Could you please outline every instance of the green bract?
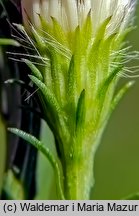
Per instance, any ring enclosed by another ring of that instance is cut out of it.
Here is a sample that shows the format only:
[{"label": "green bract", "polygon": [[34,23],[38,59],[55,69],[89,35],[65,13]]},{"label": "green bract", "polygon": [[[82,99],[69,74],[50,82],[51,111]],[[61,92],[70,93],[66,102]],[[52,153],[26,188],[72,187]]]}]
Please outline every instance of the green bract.
[{"label": "green bract", "polygon": [[[123,69],[122,61],[124,49],[119,52],[117,51],[122,48],[122,41],[126,32],[121,33],[117,32],[110,34],[106,33],[108,27],[112,17],[107,18],[100,26],[97,31],[94,32],[92,19],[89,13],[82,26],[77,26],[75,30],[69,31],[65,31],[56,19],[52,17],[52,25],[48,24],[41,15],[40,17],[41,28],[36,28],[30,23],[30,31],[28,34],[22,26],[18,26],[34,50],[35,63],[32,63],[32,58],[22,60],[30,67],[32,74],[28,76],[38,89],[38,93],[42,108],[43,116],[53,133],[56,141],[57,149],[59,149],[59,160],[61,164],[61,171],[59,167],[58,176],[61,175],[60,192],[61,198],[70,199],[89,199],[90,192],[94,183],[93,166],[94,156],[103,132],[111,113],[123,95],[129,88],[133,82],[127,83],[115,96],[115,89],[118,81]],[[36,146],[36,140],[31,136],[16,129],[10,130]],[[49,155],[48,150],[46,154],[57,173],[56,162]],[[36,148],[40,149],[39,144]]]}]

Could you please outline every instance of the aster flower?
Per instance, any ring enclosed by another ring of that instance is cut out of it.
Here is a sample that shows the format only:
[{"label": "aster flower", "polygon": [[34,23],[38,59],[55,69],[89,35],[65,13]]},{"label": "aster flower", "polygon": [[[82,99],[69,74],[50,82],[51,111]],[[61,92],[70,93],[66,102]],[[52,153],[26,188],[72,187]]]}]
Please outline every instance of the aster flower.
[{"label": "aster flower", "polygon": [[[41,147],[41,143],[31,136],[14,129],[9,129],[13,132],[24,138],[39,148],[48,157],[56,171],[58,176],[61,194],[66,199],[89,199],[90,191],[94,183],[93,168],[94,156],[106,124],[109,118],[111,113],[120,99],[132,84],[132,82],[127,83],[115,96],[115,88],[120,76],[123,74],[125,61],[124,56],[128,49],[123,48],[123,39],[127,31],[135,6],[135,1],[129,0],[46,0],[22,0],[22,8],[24,27],[18,27],[26,37],[27,42],[34,51],[34,56],[30,55],[30,59],[22,59],[30,68],[33,75],[29,75],[30,79],[39,89],[38,93],[42,107],[44,118],[50,127],[54,135],[56,141],[56,145],[59,150],[59,160],[61,164],[61,170],[59,170],[59,166],[49,151]],[[33,65],[32,60],[36,59]]]}]

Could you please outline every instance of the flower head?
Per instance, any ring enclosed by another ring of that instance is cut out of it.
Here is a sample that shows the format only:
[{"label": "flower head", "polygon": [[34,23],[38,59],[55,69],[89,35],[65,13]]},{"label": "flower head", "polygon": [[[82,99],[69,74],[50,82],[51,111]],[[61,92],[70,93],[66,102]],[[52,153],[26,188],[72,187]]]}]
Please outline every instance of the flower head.
[{"label": "flower head", "polygon": [[[92,183],[92,170],[94,157],[95,152],[106,124],[111,113],[120,99],[132,83],[127,83],[115,96],[115,88],[120,76],[124,71],[124,63],[128,48],[123,48],[123,39],[128,25],[131,19],[135,4],[134,0],[29,0],[22,0],[22,9],[25,28],[21,29],[27,38],[27,42],[34,51],[34,56],[30,55],[30,60],[25,59],[23,60],[30,68],[33,74],[30,78],[39,89],[39,97],[42,104],[44,116],[54,134],[60,153],[60,159],[62,164],[64,179],[64,188],[66,199],[88,199],[89,194]],[[34,64],[31,62],[33,57]]]}]

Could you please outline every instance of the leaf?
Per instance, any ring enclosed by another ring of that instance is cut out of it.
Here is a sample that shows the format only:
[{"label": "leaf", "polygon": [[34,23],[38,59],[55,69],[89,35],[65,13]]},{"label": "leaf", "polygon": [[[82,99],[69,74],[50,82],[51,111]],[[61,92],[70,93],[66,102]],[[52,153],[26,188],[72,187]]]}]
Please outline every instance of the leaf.
[{"label": "leaf", "polygon": [[39,32],[32,26],[32,33],[34,37],[36,42],[36,46],[40,48],[38,49],[42,51],[45,49],[46,49],[46,43],[45,43],[43,38],[41,36]]},{"label": "leaf", "polygon": [[53,29],[52,27],[53,31],[53,34],[58,41],[59,42],[66,46],[67,48],[68,44],[67,38],[65,33],[66,32],[64,32],[62,27],[59,22],[58,22],[56,18],[52,17],[51,17],[53,24]]},{"label": "leaf", "polygon": [[60,89],[60,81],[61,65],[59,63],[59,57],[56,52],[54,48],[51,48],[50,58],[51,68],[51,74],[53,86],[53,89],[56,96],[59,100],[59,101],[61,100]]},{"label": "leaf", "polygon": [[97,29],[96,35],[91,48],[88,59],[88,64],[91,70],[92,66],[94,69],[99,60],[99,50],[101,43],[104,39],[106,28],[111,19],[111,17],[108,17],[101,25],[98,30]]},{"label": "leaf", "polygon": [[90,43],[92,38],[92,31],[93,33],[92,29],[93,31],[92,24],[91,10],[90,10],[86,18],[83,26],[81,30],[83,44],[86,48]]},{"label": "leaf", "polygon": [[97,97],[99,98],[97,99],[101,101],[103,97],[104,98],[109,87],[112,82],[116,76],[122,69],[122,67],[118,67],[114,69],[110,74],[102,83],[99,88]]},{"label": "leaf", "polygon": [[114,44],[114,45],[113,49],[116,50],[118,49],[116,48],[120,49],[118,48],[122,46],[120,45],[124,45],[124,43],[122,43],[125,39],[128,34],[136,28],[133,26],[131,26],[127,28],[121,33],[123,34],[118,35],[118,36]]},{"label": "leaf", "polygon": [[[40,32],[40,33],[45,39],[46,35],[51,35],[52,35],[53,31],[53,27],[51,26],[49,22],[48,23],[44,16],[41,16],[39,13],[39,17],[42,29],[36,29],[41,31]],[[47,34],[46,33],[46,28],[47,30]]]},{"label": "leaf", "polygon": [[83,129],[84,124],[85,120],[86,107],[85,106],[85,89],[83,89],[80,95],[77,106],[76,117],[76,130],[78,131],[82,129]]},{"label": "leaf", "polygon": [[[59,128],[57,129],[62,130],[63,136],[67,137],[68,135],[69,137],[69,131],[68,131],[66,123],[64,117],[64,113],[59,104],[55,96],[51,91],[45,84],[35,77],[31,75],[29,75],[30,79],[37,85],[41,92],[43,97],[42,96],[41,104],[45,103],[44,104],[44,108],[46,109],[44,113],[45,115],[45,113],[49,114],[49,122],[51,125],[53,124],[55,128],[55,125],[57,122],[58,119]],[[52,122],[51,121],[51,115],[54,115],[56,117],[56,121]]]},{"label": "leaf", "polygon": [[34,146],[35,147],[48,159],[53,168],[54,168],[57,179],[57,185],[59,190],[60,198],[63,199],[64,199],[64,196],[62,186],[61,172],[60,169],[58,162],[54,155],[52,154],[48,148],[46,148],[44,144],[35,137],[23,131],[16,128],[8,128],[8,132],[9,131],[14,134],[18,136]]},{"label": "leaf", "polygon": [[36,76],[39,80],[43,81],[43,77],[40,71],[39,70],[30,60],[26,59],[22,59],[22,61],[26,63],[27,65],[31,70],[33,75]]},{"label": "leaf", "polygon": [[69,67],[68,74],[68,94],[71,98],[72,97],[75,95],[75,91],[74,93],[75,89],[75,82],[76,78],[75,80],[74,64],[74,56],[72,56]]},{"label": "leaf", "polygon": [[8,39],[2,38],[0,40],[0,45],[2,45],[6,46],[10,45],[18,47],[21,45],[16,41],[12,39]]},{"label": "leaf", "polygon": [[133,81],[131,81],[127,83],[121,88],[123,89],[120,89],[116,96],[114,98],[111,105],[111,113],[115,108],[116,106],[123,97],[128,90],[132,87],[135,82]]},{"label": "leaf", "polygon": [[[109,96],[107,94],[108,91],[111,84],[112,85],[113,83],[113,87],[115,87],[115,83],[116,84],[114,80],[115,79],[117,74],[120,72],[122,67],[119,67],[115,68],[105,80],[100,85],[97,93],[96,102],[98,109],[97,107],[97,112],[96,123],[101,116],[101,112],[104,106],[105,99],[109,99]],[[113,94],[113,92],[114,88],[111,89],[111,94]],[[111,100],[111,95],[110,98]]]},{"label": "leaf", "polygon": [[53,110],[55,114],[57,112],[58,115],[61,115],[61,109],[59,103],[58,104],[57,100],[52,92],[48,89],[46,85],[37,78],[35,76],[29,75],[30,78],[35,85],[36,83],[36,85],[40,90],[44,96],[47,102]]},{"label": "leaf", "polygon": [[111,103],[110,109],[107,116],[106,117],[104,121],[105,122],[107,122],[110,117],[112,113],[113,112],[120,101],[124,96],[128,90],[132,87],[135,82],[133,81],[131,81],[127,83],[121,88],[123,89],[120,89],[116,96],[114,98]]},{"label": "leaf", "polygon": [[70,127],[72,130],[72,132],[75,132],[75,123],[73,123],[73,119],[77,118],[76,117],[75,114],[76,116],[76,85],[75,87],[76,83],[76,79],[75,64],[74,56],[72,56],[69,67],[68,71],[67,86],[68,84],[67,97],[67,110],[70,116],[72,116],[72,118],[69,118],[69,121]]},{"label": "leaf", "polygon": [[98,41],[102,39],[102,37],[103,39],[106,31],[106,29],[108,25],[111,20],[111,16],[109,17],[105,20],[104,21],[100,26],[97,31],[96,34],[96,39],[94,40]]},{"label": "leaf", "polygon": [[102,77],[106,77],[107,74],[109,70],[110,58],[111,51],[113,44],[114,41],[115,43],[115,39],[117,35],[118,34],[114,33],[102,41],[102,43],[100,47],[100,60],[102,65],[103,71]]}]

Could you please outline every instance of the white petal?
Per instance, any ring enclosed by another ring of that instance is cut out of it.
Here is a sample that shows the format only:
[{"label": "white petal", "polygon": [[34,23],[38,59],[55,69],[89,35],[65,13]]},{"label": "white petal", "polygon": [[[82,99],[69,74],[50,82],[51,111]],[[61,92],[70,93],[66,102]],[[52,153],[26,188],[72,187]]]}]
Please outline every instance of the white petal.
[{"label": "white petal", "polygon": [[91,9],[91,0],[86,1],[82,0],[81,2],[81,0],[77,0],[77,5],[78,17],[78,21],[79,25],[81,25],[85,22],[84,21],[86,18],[88,14]]},{"label": "white petal", "polygon": [[24,23],[28,23],[28,17],[32,17],[33,13],[32,7],[33,3],[33,0],[27,1],[29,0],[22,0],[21,3],[22,15]]},{"label": "white petal", "polygon": [[45,20],[46,18],[46,21],[50,22],[49,11],[49,0],[42,0],[41,3],[41,15],[42,15]]},{"label": "white petal", "polygon": [[54,17],[55,18],[60,22],[61,19],[59,7],[60,5],[59,0],[49,0],[49,13],[50,17]]},{"label": "white petal", "polygon": [[131,16],[136,0],[22,0],[22,10],[24,22],[27,22],[27,17],[29,16],[32,23],[39,27],[40,23],[40,22],[38,14],[41,14],[50,24],[51,22],[51,17],[55,17],[65,30],[75,30],[75,29],[78,25],[82,25],[87,15],[91,8],[93,27],[95,31],[99,28],[100,25],[107,17],[112,16],[112,18],[108,29],[110,34],[118,29],[123,29],[127,24]]},{"label": "white petal", "polygon": [[68,23],[69,29],[74,30],[78,25],[78,17],[77,8],[77,4],[76,0],[69,0],[71,1],[67,0],[62,0],[62,4],[64,7],[66,16],[67,16]]},{"label": "white petal", "polygon": [[110,5],[110,1],[108,0],[109,1],[103,0],[92,0],[92,16],[94,28],[95,30],[98,29],[98,28],[103,21],[110,15],[108,14],[109,12],[107,9],[107,5]]},{"label": "white petal", "polygon": [[[40,22],[38,14],[40,14],[40,0],[29,0],[31,1],[26,0],[22,0],[21,3],[22,12],[23,20],[26,26],[27,25],[28,27],[29,21],[30,21],[37,26],[41,23]],[[30,20],[27,19],[29,18]]]},{"label": "white petal", "polygon": [[40,0],[34,0],[33,3],[33,8],[32,6],[33,10],[33,17],[32,15],[33,23],[36,24],[34,25],[38,27],[39,25],[40,27],[40,20],[39,16],[41,12],[41,6],[40,8],[41,4],[40,6]]}]

